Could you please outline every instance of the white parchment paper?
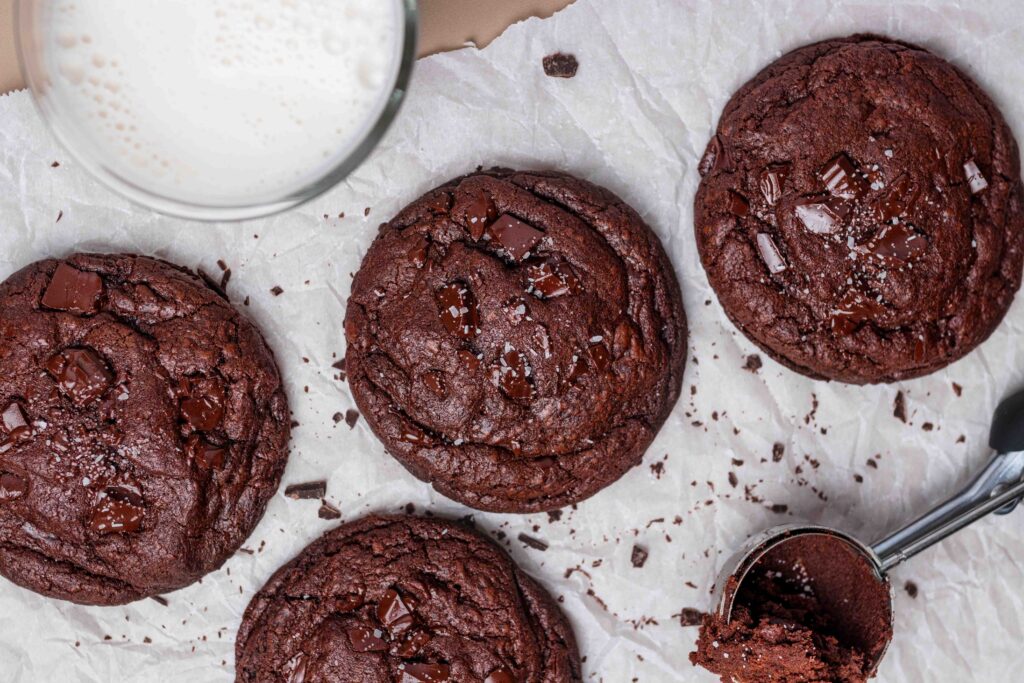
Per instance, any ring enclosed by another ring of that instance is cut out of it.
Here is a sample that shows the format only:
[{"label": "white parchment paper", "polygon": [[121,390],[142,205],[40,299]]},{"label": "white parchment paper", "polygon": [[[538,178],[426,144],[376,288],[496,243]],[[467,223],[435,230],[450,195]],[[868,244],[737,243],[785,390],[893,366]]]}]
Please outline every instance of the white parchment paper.
[{"label": "white parchment paper", "polygon": [[[90,179],[50,138],[25,92],[0,98],[0,278],[38,258],[80,250],[125,250],[153,254],[216,274],[218,258],[232,267],[229,295],[237,303],[246,299],[279,359],[297,421],[286,484],[327,477],[330,498],[349,520],[371,510],[396,510],[407,503],[457,517],[471,511],[432,493],[389,457],[360,419],[354,430],[331,419],[355,404],[330,364],[345,354],[341,325],[350,280],[379,224],[430,187],[482,164],[564,169],[607,186],[634,205],[663,240],[679,274],[692,330],[684,396],[639,468],[552,523],[547,516],[474,515],[482,529],[506,533],[514,559],[563,600],[579,639],[588,681],[714,681],[687,661],[697,629],[681,627],[677,615],[685,607],[707,609],[717,566],[751,533],[777,523],[802,520],[835,525],[871,541],[951,491],[985,460],[989,416],[1003,393],[1024,383],[1024,302],[1019,300],[993,337],[965,360],[927,378],[892,386],[852,387],[806,380],[769,361],[755,374],[741,368],[753,347],[726,321],[700,267],[692,234],[692,199],[698,180],[696,162],[730,93],[779,54],[813,40],[860,31],[880,32],[924,44],[960,65],[989,90],[1018,134],[1024,134],[1024,6],[1012,0],[890,2],[842,0],[580,0],[553,18],[517,24],[485,50],[467,49],[422,60],[401,118],[371,160],[330,195],[286,215],[243,224],[206,225],[165,218],[129,204]],[[115,681],[224,682],[233,680],[233,637],[248,600],[277,567],[334,524],[317,519],[317,503],[277,496],[243,552],[198,584],[168,596],[168,607],[149,600],[119,608],[84,608],[37,596],[0,582],[0,681]],[[896,570],[896,639],[879,675],[880,681],[1017,681],[1024,670],[1024,511],[981,523]],[[573,80],[547,78],[540,58],[557,50],[575,53],[582,66]],[[640,570],[629,562],[634,542],[646,546],[651,556]],[[906,393],[908,424],[892,417],[897,390]],[[542,553],[514,540],[523,531],[551,545]],[[781,462],[771,459],[776,441],[786,448]],[[915,599],[902,588],[908,580],[920,589]],[[747,501],[743,487],[750,486],[762,502]]]}]

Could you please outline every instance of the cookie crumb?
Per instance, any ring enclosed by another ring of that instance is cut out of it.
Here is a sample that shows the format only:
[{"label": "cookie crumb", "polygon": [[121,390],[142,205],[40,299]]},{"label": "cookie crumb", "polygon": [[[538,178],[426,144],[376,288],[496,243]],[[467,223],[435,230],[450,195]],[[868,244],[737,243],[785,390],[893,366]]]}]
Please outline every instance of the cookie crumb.
[{"label": "cookie crumb", "polygon": [[912,581],[908,580],[905,584],[904,588],[907,594],[913,599],[917,597],[919,592],[918,586]]},{"label": "cookie crumb", "polygon": [[645,548],[639,545],[634,545],[632,549],[631,558],[632,566],[636,568],[642,568],[648,559],[649,551]]},{"label": "cookie crumb", "polygon": [[752,354],[747,356],[743,369],[756,374],[763,365],[761,358],[758,354]]},{"label": "cookie crumb", "polygon": [[904,395],[902,391],[898,391],[894,400],[894,406],[893,413],[894,417],[904,423],[907,423],[906,407]]},{"label": "cookie crumb", "polygon": [[524,533],[520,533],[517,538],[525,545],[539,551],[546,551],[550,547],[548,543],[540,539],[528,535]]},{"label": "cookie crumb", "polygon": [[325,500],[322,500],[318,513],[318,518],[326,520],[336,520],[341,518],[341,513],[339,509]]},{"label": "cookie crumb", "polygon": [[571,54],[564,54],[560,52],[556,52],[543,58],[542,62],[545,74],[550,77],[563,78],[573,78],[578,72],[579,64],[575,56]]},{"label": "cookie crumb", "polygon": [[275,296],[280,296],[284,291],[282,287],[278,286],[274,286],[270,291],[271,294]]}]

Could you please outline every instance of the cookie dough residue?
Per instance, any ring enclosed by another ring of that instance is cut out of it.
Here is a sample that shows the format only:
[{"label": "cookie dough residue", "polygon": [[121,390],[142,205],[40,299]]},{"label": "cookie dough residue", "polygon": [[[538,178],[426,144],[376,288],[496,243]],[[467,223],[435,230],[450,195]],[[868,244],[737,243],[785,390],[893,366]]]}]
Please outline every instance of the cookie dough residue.
[{"label": "cookie dough residue", "polygon": [[816,534],[793,538],[772,549],[754,566],[738,588],[731,620],[727,622],[715,612],[704,617],[696,652],[690,654],[691,661],[721,676],[722,681],[741,683],[796,683],[811,681],[864,682],[873,675],[876,664],[892,635],[890,594],[888,584],[878,578],[869,562],[840,538]]}]

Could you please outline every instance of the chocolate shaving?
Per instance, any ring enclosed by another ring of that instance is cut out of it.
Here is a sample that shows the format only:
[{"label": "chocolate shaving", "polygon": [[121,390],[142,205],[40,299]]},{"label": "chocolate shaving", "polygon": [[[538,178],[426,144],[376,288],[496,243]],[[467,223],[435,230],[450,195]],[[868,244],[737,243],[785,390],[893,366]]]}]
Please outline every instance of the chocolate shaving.
[{"label": "chocolate shaving", "polygon": [[550,545],[547,542],[528,535],[524,533],[520,533],[517,538],[524,544],[529,547],[539,551],[546,551]]}]

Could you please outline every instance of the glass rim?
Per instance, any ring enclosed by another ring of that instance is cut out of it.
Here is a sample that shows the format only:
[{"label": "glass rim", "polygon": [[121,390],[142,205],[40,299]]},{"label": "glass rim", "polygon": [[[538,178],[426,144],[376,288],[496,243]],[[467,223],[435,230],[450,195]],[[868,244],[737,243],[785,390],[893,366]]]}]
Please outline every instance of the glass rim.
[{"label": "glass rim", "polygon": [[117,194],[138,205],[172,217],[209,222],[236,221],[265,217],[291,210],[320,196],[340,183],[361,165],[381,141],[395,120],[407,93],[417,54],[419,17],[417,0],[397,0],[402,14],[400,21],[400,56],[394,82],[380,111],[365,134],[344,157],[313,181],[283,197],[264,202],[221,205],[195,203],[163,195],[141,187],[103,165],[73,142],[74,136],[60,126],[61,115],[37,93],[41,89],[37,77],[38,68],[26,47],[24,37],[32,26],[32,6],[40,0],[14,0],[15,44],[22,78],[31,93],[34,105],[45,125],[61,146],[99,182]]}]

